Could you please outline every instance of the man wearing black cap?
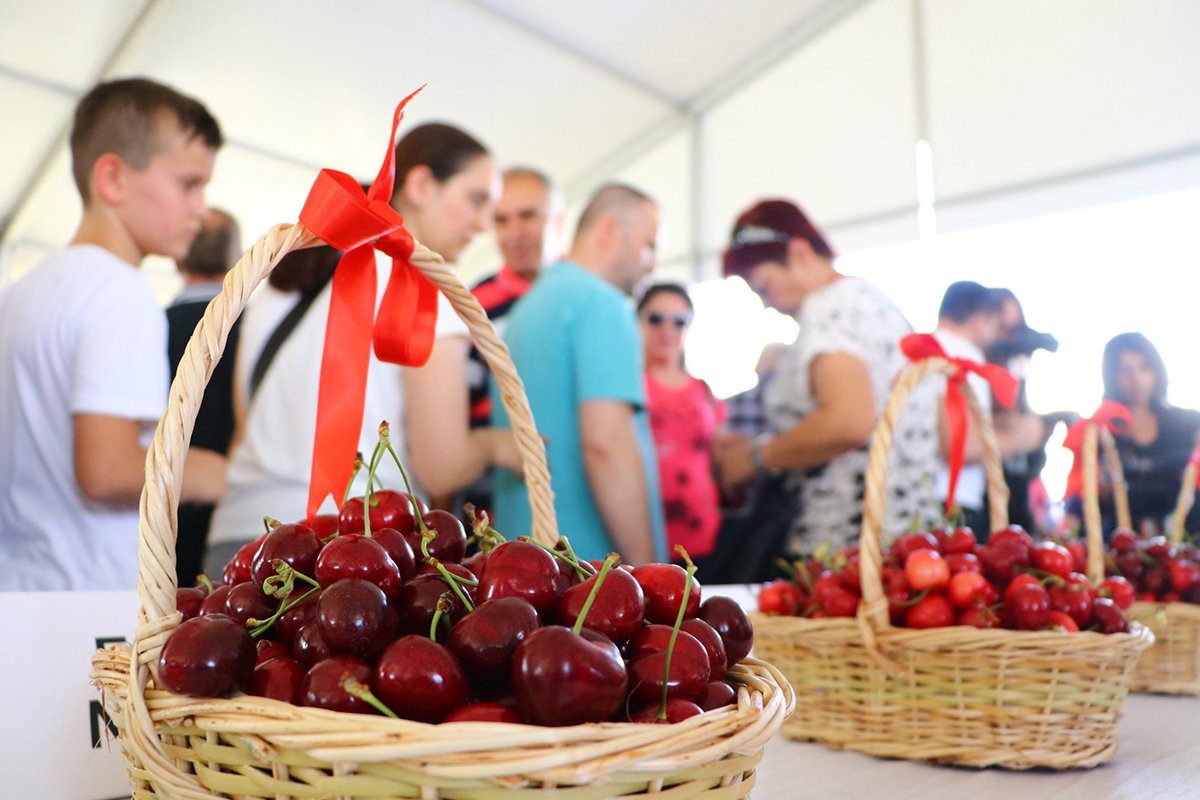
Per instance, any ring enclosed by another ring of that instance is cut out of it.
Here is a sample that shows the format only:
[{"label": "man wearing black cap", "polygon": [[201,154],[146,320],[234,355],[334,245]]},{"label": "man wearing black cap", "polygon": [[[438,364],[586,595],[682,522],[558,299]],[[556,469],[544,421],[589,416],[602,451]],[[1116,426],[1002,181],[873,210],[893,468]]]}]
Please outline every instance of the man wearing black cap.
[{"label": "man wearing black cap", "polygon": [[[939,323],[934,335],[950,357],[967,359],[981,363],[986,362],[985,353],[1000,337],[1005,294],[1003,290],[986,287],[974,281],[957,281],[946,289],[939,311]],[[982,463],[982,446],[974,427],[969,427],[964,453],[964,465],[959,475],[953,502],[963,510],[964,522],[985,540],[990,527],[985,510],[986,477]],[[997,419],[996,434],[1002,458],[1031,451],[1044,444],[1046,436],[1045,424],[1035,414],[1005,415],[1003,425]],[[950,435],[942,403],[939,426],[942,462],[937,478],[938,497],[944,502],[949,490],[949,472],[946,459],[950,449]],[[986,380],[977,374],[968,374],[968,381],[985,412],[991,413],[991,390]],[[940,390],[944,397],[944,381]]]}]

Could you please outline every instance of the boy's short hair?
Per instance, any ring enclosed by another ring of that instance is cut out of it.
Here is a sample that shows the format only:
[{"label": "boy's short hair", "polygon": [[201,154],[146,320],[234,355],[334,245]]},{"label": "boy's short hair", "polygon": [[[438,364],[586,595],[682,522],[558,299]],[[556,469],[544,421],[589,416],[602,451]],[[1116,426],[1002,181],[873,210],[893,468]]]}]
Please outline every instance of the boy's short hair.
[{"label": "boy's short hair", "polygon": [[85,205],[89,200],[89,182],[94,163],[104,154],[113,152],[135,169],[144,169],[159,149],[158,126],[164,114],[172,115],[179,129],[193,137],[199,137],[214,151],[222,145],[223,139],[218,123],[202,103],[171,88],[148,79],[134,78],[115,80],[98,84],[81,99],[76,107],[70,140],[73,176]]}]

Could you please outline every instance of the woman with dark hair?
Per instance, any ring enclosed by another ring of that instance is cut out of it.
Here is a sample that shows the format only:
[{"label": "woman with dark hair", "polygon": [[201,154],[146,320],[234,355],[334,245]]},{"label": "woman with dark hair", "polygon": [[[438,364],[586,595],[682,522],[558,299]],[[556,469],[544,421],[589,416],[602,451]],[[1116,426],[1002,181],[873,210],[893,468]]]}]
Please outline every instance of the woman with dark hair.
[{"label": "woman with dark hair", "polygon": [[[1162,532],[1164,521],[1175,508],[1183,472],[1190,454],[1200,443],[1200,412],[1174,407],[1167,402],[1168,377],[1165,365],[1155,346],[1141,333],[1131,332],[1116,335],[1106,345],[1102,361],[1104,399],[1120,403],[1130,411],[1131,420],[1126,429],[1114,435],[1128,488],[1131,516],[1135,529],[1145,532]],[[1200,530],[1200,506],[1194,506],[1185,525],[1189,532]],[[1102,499],[1102,509],[1107,520],[1112,518],[1111,498]]]},{"label": "woman with dark hair", "polygon": [[685,287],[674,283],[659,283],[647,289],[638,303],[637,310],[644,348],[647,409],[658,458],[661,491],[669,553],[676,558],[675,545],[682,545],[693,558],[702,558],[712,551],[720,523],[719,496],[713,472],[712,449],[713,438],[722,416],[722,408],[705,382],[689,374],[685,368],[684,343],[695,311]]},{"label": "woman with dark hair", "polygon": [[[289,522],[304,517],[311,469],[320,368],[330,297],[330,279],[340,254],[326,247],[291,254],[277,267],[278,278],[245,311],[236,391],[243,405],[240,440],[230,459],[227,494],[214,516],[207,570],[219,570],[241,544],[260,535],[264,514]],[[392,423],[392,439],[424,491],[445,495],[469,483],[494,462],[520,468],[511,434],[488,428],[469,431],[466,370],[467,330],[446,299],[440,296],[434,351],[425,366],[411,370],[380,361],[371,353],[359,451],[372,451],[381,419]],[[433,123],[414,128],[396,144],[395,189],[390,203],[404,218],[405,227],[420,242],[453,263],[475,235],[487,229],[492,205],[499,192],[499,175],[491,155],[476,139],[451,125]],[[385,486],[403,488],[398,470],[386,459],[379,472]],[[379,297],[390,273],[390,260],[377,255]],[[365,490],[365,475],[358,476],[353,493]]]},{"label": "woman with dark hair", "polygon": [[[717,446],[718,467],[723,483],[733,486],[756,475],[782,477],[796,505],[786,536],[786,550],[810,553],[822,541],[838,546],[855,540],[861,528],[868,443],[896,376],[907,364],[898,342],[912,329],[900,311],[878,288],[864,280],[844,275],[833,266],[834,252],[821,232],[793,202],[767,199],[743,213],[735,223],[725,258],[725,274],[740,276],[769,306],[796,317],[800,333],[783,358],[763,400],[773,432],[753,440],[739,437]],[[923,388],[913,393],[896,429],[891,455],[885,534],[893,535],[907,529],[915,515],[928,525],[938,514],[932,479],[937,463],[936,417],[933,393]],[[787,499],[764,493],[757,502],[775,505],[767,519],[779,516]]]}]

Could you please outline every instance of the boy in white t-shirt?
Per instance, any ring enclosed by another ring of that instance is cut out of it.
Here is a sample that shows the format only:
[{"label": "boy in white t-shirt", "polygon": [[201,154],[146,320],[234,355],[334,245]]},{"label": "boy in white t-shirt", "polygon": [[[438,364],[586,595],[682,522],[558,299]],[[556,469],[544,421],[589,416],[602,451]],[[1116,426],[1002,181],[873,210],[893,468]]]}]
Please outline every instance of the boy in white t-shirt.
[{"label": "boy in white t-shirt", "polygon": [[[167,398],[166,320],[138,266],[147,254],[183,258],[206,213],[204,194],[222,138],[217,122],[200,102],[147,79],[125,79],[97,85],[77,105],[70,141],[74,178],[85,209],[70,245],[0,292],[0,590],[29,591],[133,588],[137,578],[137,505],[144,480],[145,446]],[[224,491],[224,459],[214,452],[190,450],[180,497],[197,502],[214,502]]]}]

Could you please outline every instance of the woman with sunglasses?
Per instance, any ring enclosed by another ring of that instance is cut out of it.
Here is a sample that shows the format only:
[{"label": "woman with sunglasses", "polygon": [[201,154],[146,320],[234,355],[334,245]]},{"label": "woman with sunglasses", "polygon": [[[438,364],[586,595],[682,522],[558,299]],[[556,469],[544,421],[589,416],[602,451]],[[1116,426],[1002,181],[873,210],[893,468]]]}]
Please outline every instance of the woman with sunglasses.
[{"label": "woman with sunglasses", "polygon": [[638,314],[644,347],[646,391],[650,424],[657,451],[662,499],[669,550],[675,558],[675,545],[682,545],[694,559],[704,557],[712,551],[720,522],[718,490],[714,478],[711,450],[714,434],[721,421],[722,407],[705,383],[687,372],[684,361],[684,341],[694,313],[693,305],[683,285],[661,282],[648,288],[638,303]]}]

